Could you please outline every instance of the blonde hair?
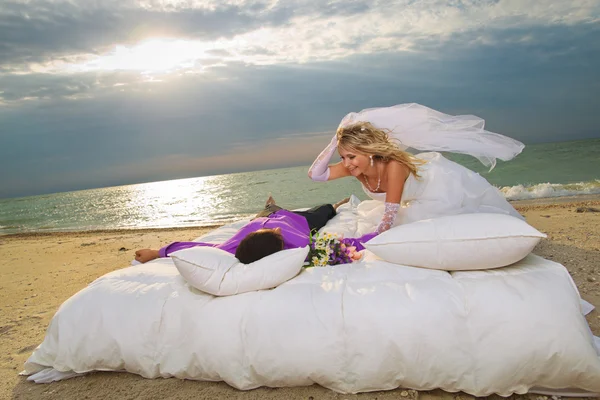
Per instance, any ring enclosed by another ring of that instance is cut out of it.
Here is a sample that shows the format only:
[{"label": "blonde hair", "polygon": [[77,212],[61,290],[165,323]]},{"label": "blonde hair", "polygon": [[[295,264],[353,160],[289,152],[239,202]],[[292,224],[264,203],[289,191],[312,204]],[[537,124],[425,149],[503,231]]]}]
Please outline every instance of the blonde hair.
[{"label": "blonde hair", "polygon": [[418,166],[423,165],[425,162],[416,158],[411,154],[400,149],[397,144],[391,141],[388,133],[382,130],[375,128],[370,122],[358,122],[349,126],[338,128],[336,133],[338,141],[338,146],[347,149],[351,149],[364,154],[372,155],[374,160],[379,160],[383,162],[387,162],[394,160],[406,166],[412,174],[418,177]]}]

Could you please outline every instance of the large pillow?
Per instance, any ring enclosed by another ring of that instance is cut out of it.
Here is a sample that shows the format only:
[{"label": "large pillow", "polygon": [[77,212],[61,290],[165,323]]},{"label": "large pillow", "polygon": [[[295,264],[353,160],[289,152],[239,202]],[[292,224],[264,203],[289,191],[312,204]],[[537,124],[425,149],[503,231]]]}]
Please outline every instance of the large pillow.
[{"label": "large pillow", "polygon": [[309,246],[280,251],[249,264],[243,264],[233,255],[223,250],[211,247],[195,247],[177,251],[170,254],[179,272],[190,285],[201,291],[217,296],[224,296],[253,291],[273,288],[297,275],[301,269],[309,251]]},{"label": "large pillow", "polygon": [[445,270],[476,270],[498,268],[517,262],[529,254],[539,241],[547,236],[525,222],[512,216],[501,214],[476,213],[455,215],[419,221],[393,228],[379,235],[365,244],[366,248],[385,261],[406,265]]}]

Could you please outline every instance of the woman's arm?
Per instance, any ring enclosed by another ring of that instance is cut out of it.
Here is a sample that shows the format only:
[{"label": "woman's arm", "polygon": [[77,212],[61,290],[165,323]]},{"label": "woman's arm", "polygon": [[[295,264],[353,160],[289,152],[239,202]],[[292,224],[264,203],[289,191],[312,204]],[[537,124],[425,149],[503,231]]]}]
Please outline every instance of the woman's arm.
[{"label": "woman's arm", "polygon": [[338,136],[334,135],[329,144],[325,148],[317,157],[309,169],[308,176],[314,181],[326,181],[329,179],[330,171],[328,164],[333,155],[337,148],[337,137]]},{"label": "woman's arm", "polygon": [[381,221],[377,229],[378,234],[379,233],[386,231],[393,227],[400,208],[400,204],[402,197],[405,182],[411,172],[406,166],[396,161],[390,161],[386,166],[386,191],[385,210]]},{"label": "woman's arm", "polygon": [[326,181],[336,179],[350,175],[347,169],[339,162],[333,165],[329,165],[330,160],[337,149],[337,136],[334,135],[327,147],[319,154],[309,169],[308,176],[314,181]]},{"label": "woman's arm", "polygon": [[351,175],[348,169],[344,166],[342,162],[341,161],[337,163],[329,166],[329,170],[330,172],[328,178],[328,180],[332,180],[342,178]]}]

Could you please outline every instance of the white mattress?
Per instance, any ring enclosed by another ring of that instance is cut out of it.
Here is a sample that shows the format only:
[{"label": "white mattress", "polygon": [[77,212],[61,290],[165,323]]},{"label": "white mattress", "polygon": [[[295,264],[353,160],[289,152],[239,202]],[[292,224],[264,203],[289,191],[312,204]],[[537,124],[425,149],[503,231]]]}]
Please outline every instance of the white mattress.
[{"label": "white mattress", "polygon": [[[360,263],[309,269],[275,289],[216,298],[189,287],[169,259],[159,259],[146,264],[117,270],[100,278],[65,302],[54,316],[44,340],[27,361],[23,373],[42,383],[96,370],[128,371],[148,378],[169,377],[224,382],[243,390],[264,386],[279,387],[318,384],[341,393],[356,393],[405,387],[420,390],[439,388],[451,392],[462,391],[476,396],[522,394],[533,389],[550,393],[569,389],[573,394],[600,393],[600,355],[582,312],[578,291],[564,266],[531,254],[513,266],[493,270],[451,273],[392,264],[378,259],[368,252]],[[368,229],[367,218],[348,207],[328,227],[346,226],[345,233]],[[219,242],[235,231],[239,223],[214,232],[205,239]]]}]

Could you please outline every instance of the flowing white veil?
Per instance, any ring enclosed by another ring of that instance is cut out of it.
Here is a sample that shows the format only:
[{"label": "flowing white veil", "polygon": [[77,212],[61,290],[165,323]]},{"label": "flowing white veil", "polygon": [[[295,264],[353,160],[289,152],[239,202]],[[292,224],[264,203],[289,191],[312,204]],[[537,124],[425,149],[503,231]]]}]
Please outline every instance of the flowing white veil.
[{"label": "flowing white veil", "polygon": [[375,127],[389,133],[390,139],[394,139],[402,149],[412,148],[423,151],[442,151],[467,154],[477,158],[485,165],[493,169],[496,164],[496,158],[506,161],[512,159],[523,150],[524,144],[516,140],[484,129],[485,120],[473,115],[464,115],[452,116],[415,103],[407,103],[389,107],[365,109],[357,113],[348,113],[340,123],[340,127],[348,126],[358,122],[369,122]]}]

